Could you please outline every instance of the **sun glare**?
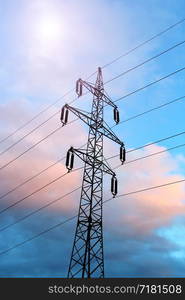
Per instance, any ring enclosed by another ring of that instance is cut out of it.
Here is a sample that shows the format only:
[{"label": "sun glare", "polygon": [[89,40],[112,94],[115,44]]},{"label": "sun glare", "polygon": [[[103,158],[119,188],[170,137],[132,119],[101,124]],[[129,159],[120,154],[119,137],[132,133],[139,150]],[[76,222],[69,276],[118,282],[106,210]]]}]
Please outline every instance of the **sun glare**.
[{"label": "sun glare", "polygon": [[61,37],[62,33],[62,25],[60,20],[55,16],[45,16],[39,20],[37,27],[37,35],[39,39],[43,42],[52,42],[56,41]]}]

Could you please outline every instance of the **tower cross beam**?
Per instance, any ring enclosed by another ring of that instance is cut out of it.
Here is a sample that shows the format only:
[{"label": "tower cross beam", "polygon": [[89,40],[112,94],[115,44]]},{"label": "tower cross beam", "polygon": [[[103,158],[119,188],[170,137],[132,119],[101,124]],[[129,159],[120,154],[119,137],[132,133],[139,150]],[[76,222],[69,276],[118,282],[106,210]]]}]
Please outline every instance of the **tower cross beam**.
[{"label": "tower cross beam", "polygon": [[100,132],[101,133],[106,137],[110,139],[115,142],[121,146],[123,146],[123,142],[114,134],[112,130],[105,125],[103,125],[102,120],[96,120],[94,114],[93,117],[88,115],[90,114],[89,113],[85,114],[84,112],[79,109],[73,107],[67,104],[66,103],[64,107],[69,110],[73,113],[80,119],[93,129]]},{"label": "tower cross beam", "polygon": [[[90,92],[95,96],[97,97],[101,97],[104,102],[108,105],[112,106],[113,108],[117,108],[117,107],[113,101],[106,95],[105,94],[105,93],[95,86],[92,85],[92,84],[82,80],[83,79],[79,79],[77,82],[77,88],[78,86],[78,85],[83,86]],[[78,95],[81,96],[81,94]],[[81,89],[82,91],[82,88]]]},{"label": "tower cross beam", "polygon": [[[79,150],[80,149],[75,149],[73,148],[74,153],[82,160],[86,163],[90,165],[91,166],[93,166],[94,162],[94,157],[91,155],[86,153],[86,150],[81,149]],[[111,168],[102,161],[101,161],[98,159],[96,159],[97,166],[100,168],[101,167],[103,167],[103,171],[108,174],[114,176],[115,176],[115,172],[112,171]]]}]

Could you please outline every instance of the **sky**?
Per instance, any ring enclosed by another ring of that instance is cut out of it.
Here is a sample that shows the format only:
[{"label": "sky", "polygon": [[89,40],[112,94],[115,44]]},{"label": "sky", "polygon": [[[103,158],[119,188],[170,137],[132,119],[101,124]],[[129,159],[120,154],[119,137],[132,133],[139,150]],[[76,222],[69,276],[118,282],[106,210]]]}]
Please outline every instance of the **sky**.
[{"label": "sky", "polygon": [[[59,130],[35,146],[34,145],[60,126],[60,116],[58,112],[64,104],[75,99],[75,82],[79,78],[87,79],[94,84],[96,78],[95,70],[102,66],[105,89],[109,96],[114,101],[156,80],[184,67],[185,43],[130,72],[108,83],[111,79],[150,58],[184,41],[185,22],[180,24],[108,66],[107,64],[151,37],[184,18],[185,4],[183,0],[175,1],[145,0],[92,0],[67,1],[59,0],[27,0],[4,1],[0,0],[0,127],[0,142],[6,137],[52,103],[57,102],[23,128],[0,144],[0,212],[1,216],[0,239],[0,277],[66,277],[76,225],[76,218],[34,239],[32,237],[77,214],[80,197],[80,188],[83,174],[81,170],[69,174],[30,196],[32,192],[46,185],[66,172],[64,160],[59,161],[66,153],[70,146],[81,147],[87,140],[88,128],[78,120]],[[113,199],[105,204],[103,214],[104,228],[105,277],[185,277],[185,271],[185,187],[184,183],[177,184]],[[127,121],[131,117],[185,95],[184,79],[185,75],[183,70],[167,78],[117,102],[122,123],[112,128],[117,136],[123,141],[128,152],[126,164],[116,170],[118,181],[118,195],[146,188],[185,179],[185,148],[182,146],[170,151],[169,148],[184,144],[184,134],[161,142],[156,141],[184,131],[184,98],[152,112]],[[73,106],[90,112],[92,99],[91,95],[87,94],[75,101]],[[119,146],[104,138],[104,156],[108,157],[119,153]],[[111,198],[110,187],[110,178],[106,175],[104,179],[104,200]],[[113,127],[112,108],[105,107],[104,115],[107,123]],[[3,195],[46,168],[46,171],[3,197]],[[108,161],[113,168],[119,164],[119,157]],[[132,162],[131,161],[161,151],[165,152],[154,156]],[[7,252],[5,251],[28,239],[30,241]],[[83,167],[82,163],[76,158],[74,167]],[[153,144],[135,151],[129,151],[149,143]],[[47,207],[40,209],[60,197],[64,197]],[[21,221],[19,220],[37,210],[37,212]],[[70,114],[69,120],[75,120],[74,115]],[[16,205],[12,204],[24,198]],[[26,152],[15,160],[22,152]],[[40,128],[33,130],[42,123]],[[64,196],[74,190],[72,194]]]}]

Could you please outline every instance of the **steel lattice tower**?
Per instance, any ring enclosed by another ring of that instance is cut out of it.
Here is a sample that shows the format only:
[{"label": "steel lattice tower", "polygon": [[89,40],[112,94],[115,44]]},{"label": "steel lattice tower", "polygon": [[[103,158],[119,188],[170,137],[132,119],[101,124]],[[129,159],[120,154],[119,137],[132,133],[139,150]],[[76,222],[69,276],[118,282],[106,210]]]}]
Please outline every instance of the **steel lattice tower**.
[{"label": "steel lattice tower", "polygon": [[125,157],[125,149],[123,144],[115,135],[108,126],[104,124],[103,116],[104,104],[105,103],[114,107],[114,118],[117,124],[119,121],[119,114],[116,106],[104,93],[104,88],[103,83],[102,72],[100,68],[98,68],[98,73],[95,85],[86,82],[79,79],[76,87],[78,95],[82,96],[82,86],[86,87],[93,95],[93,99],[91,113],[84,114],[84,111],[72,107],[66,104],[62,109],[61,120],[64,126],[67,122],[69,109],[82,120],[89,125],[89,129],[88,140],[86,149],[75,149],[72,147],[68,150],[66,164],[69,171],[73,168],[74,154],[75,154],[85,162],[82,185],[80,203],[77,224],[68,273],[68,277],[76,277],[89,278],[96,277],[100,278],[104,277],[104,265],[103,242],[102,210],[103,200],[103,173],[105,172],[112,175],[111,189],[114,196],[117,192],[117,181],[115,174],[105,162],[103,155],[103,136],[105,136],[120,144],[120,158],[123,164]]}]

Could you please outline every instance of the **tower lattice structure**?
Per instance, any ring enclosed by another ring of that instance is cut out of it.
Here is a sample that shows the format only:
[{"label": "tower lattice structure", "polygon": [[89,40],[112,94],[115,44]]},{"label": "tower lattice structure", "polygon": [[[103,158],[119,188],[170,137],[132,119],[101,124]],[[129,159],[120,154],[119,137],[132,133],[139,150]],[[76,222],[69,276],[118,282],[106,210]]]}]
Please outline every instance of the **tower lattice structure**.
[{"label": "tower lattice structure", "polygon": [[79,209],[75,235],[72,250],[68,272],[68,277],[71,278],[75,277],[88,278],[96,277],[99,278],[104,278],[104,260],[103,237],[103,175],[106,173],[112,176],[111,181],[111,191],[114,197],[117,193],[117,180],[116,175],[106,162],[103,155],[103,140],[104,136],[110,139],[120,145],[120,159],[123,164],[125,160],[125,148],[123,142],[119,139],[105,122],[104,119],[104,106],[109,105],[113,107],[113,113],[116,124],[119,123],[119,111],[113,101],[105,94],[101,68],[98,68],[98,72],[96,81],[94,85],[81,79],[78,80],[76,84],[76,91],[79,97],[82,95],[83,86],[93,95],[93,99],[91,113],[82,111],[67,104],[62,108],[61,115],[61,121],[63,125],[67,124],[69,111],[72,112],[89,126],[88,140],[86,149],[76,149],[72,147],[68,150],[66,158],[66,166],[69,172],[72,170],[74,162],[74,155],[77,155],[84,163],[84,168]]}]

